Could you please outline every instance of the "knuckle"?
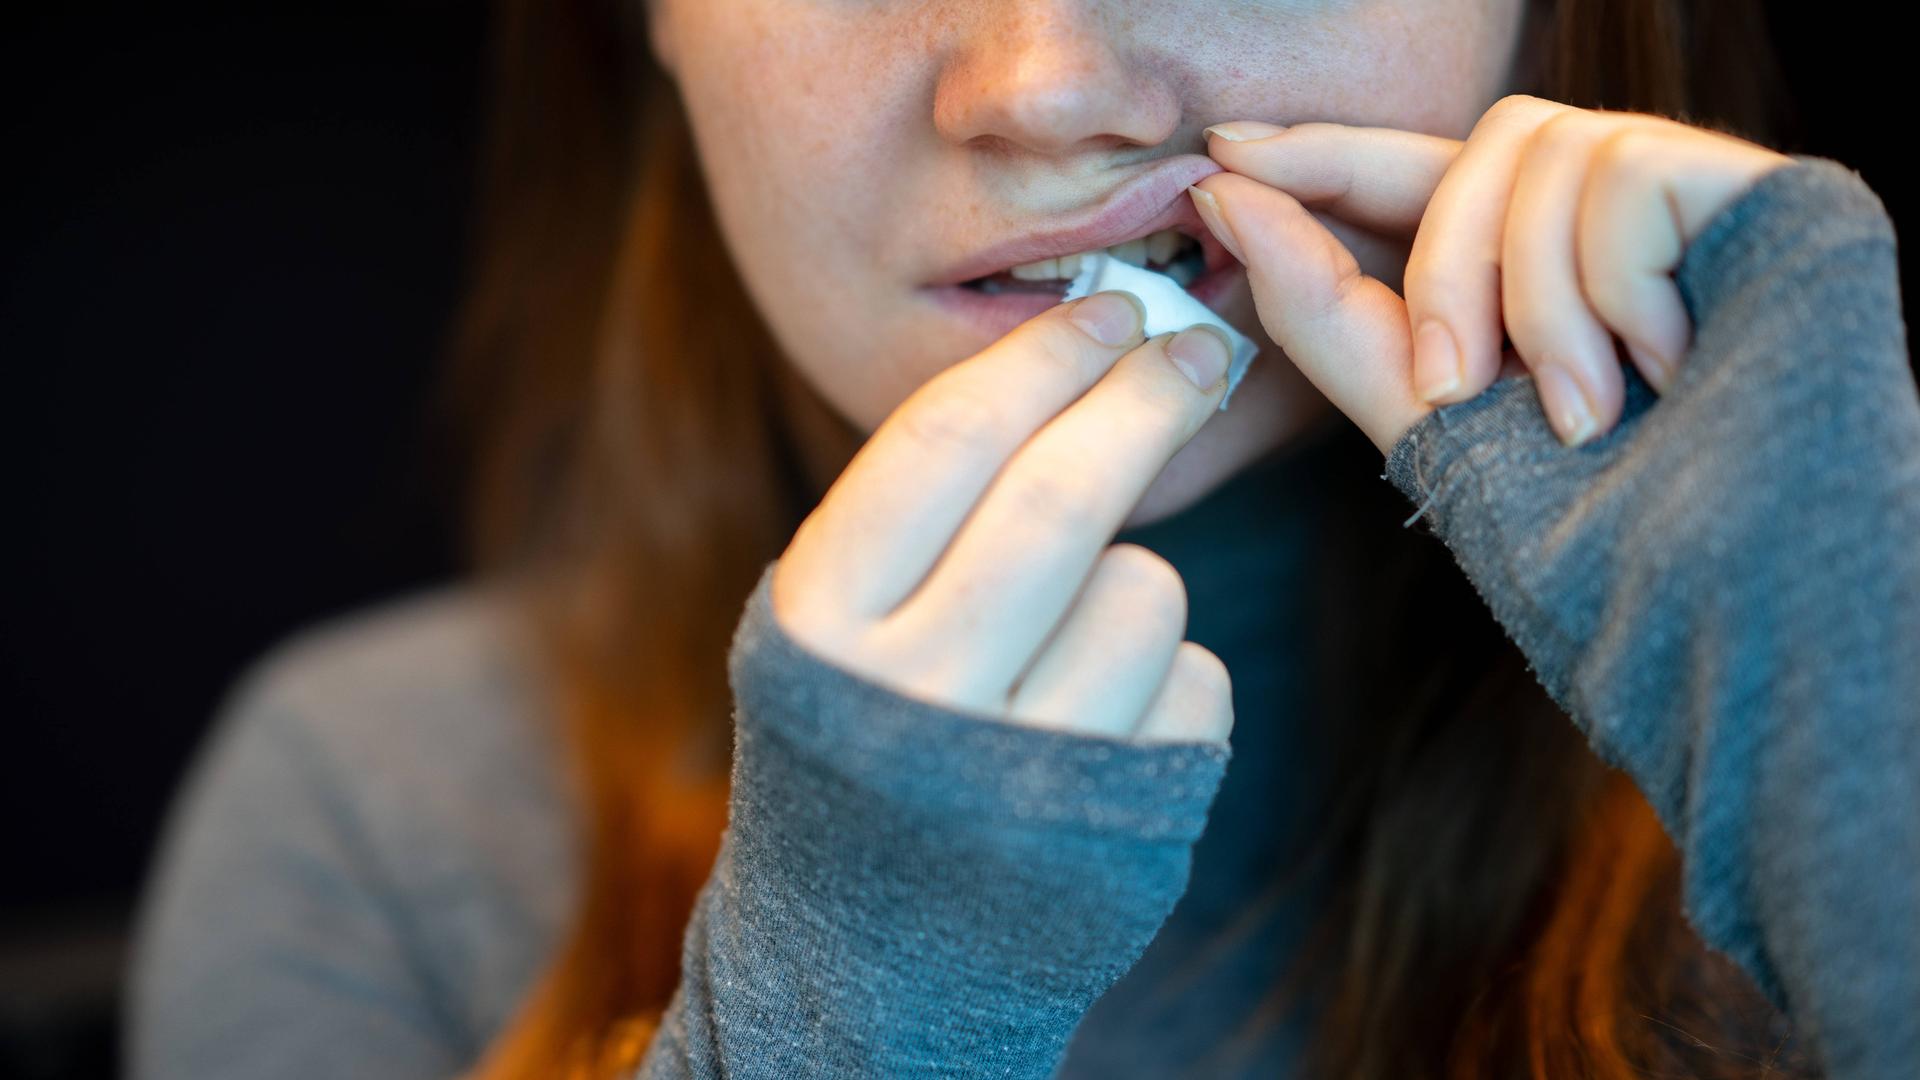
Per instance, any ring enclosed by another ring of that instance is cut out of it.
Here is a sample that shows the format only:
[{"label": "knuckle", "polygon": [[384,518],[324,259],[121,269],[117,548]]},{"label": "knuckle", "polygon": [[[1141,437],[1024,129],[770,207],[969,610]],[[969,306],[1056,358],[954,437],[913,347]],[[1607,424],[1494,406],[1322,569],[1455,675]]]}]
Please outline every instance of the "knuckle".
[{"label": "knuckle", "polygon": [[1484,114],[1475,128],[1476,133],[1485,128],[1493,128],[1530,127],[1539,123],[1545,114],[1565,107],[1550,101],[1528,94],[1511,94],[1497,100]]},{"label": "knuckle", "polygon": [[1137,544],[1123,543],[1110,546],[1102,557],[1102,573],[1113,587],[1127,596],[1133,624],[1159,640],[1169,637],[1177,638],[1184,632],[1188,609],[1188,598],[1183,578],[1172,564],[1156,552]]},{"label": "knuckle", "polygon": [[1329,293],[1319,313],[1323,318],[1351,303],[1369,279],[1357,259],[1344,249],[1331,255],[1329,271],[1332,283]]},{"label": "knuckle", "polygon": [[1231,677],[1225,664],[1215,653],[1192,641],[1183,641],[1176,652],[1175,666],[1189,693],[1205,701],[1231,703]]},{"label": "knuckle", "polygon": [[1599,253],[1582,250],[1578,257],[1579,287],[1589,303],[1604,319],[1616,320],[1632,312],[1636,308],[1637,284],[1624,275],[1614,272]]},{"label": "knuckle", "polygon": [[[1526,296],[1510,292],[1503,298],[1504,318],[1508,335],[1523,353],[1535,352],[1569,336],[1565,331],[1564,324],[1547,315],[1538,304],[1527,302]],[[1528,367],[1533,366],[1529,358]]]},{"label": "knuckle", "polygon": [[1474,290],[1486,290],[1487,295],[1495,295],[1495,290],[1503,290],[1510,284],[1501,272],[1499,259],[1473,251],[1454,249],[1420,254],[1409,260],[1404,276],[1404,287],[1410,308],[1417,312],[1446,315],[1477,312],[1480,301]]},{"label": "knuckle", "polygon": [[1160,441],[1175,438],[1186,430],[1185,420],[1199,412],[1197,405],[1205,400],[1201,392],[1180,372],[1172,368],[1168,359],[1168,371],[1146,378],[1130,380],[1126,393],[1131,402],[1130,412],[1135,414],[1134,424],[1142,431]]},{"label": "knuckle", "polygon": [[1528,139],[1528,153],[1555,156],[1576,150],[1591,139],[1588,114],[1575,110],[1564,110],[1551,114],[1535,128]]},{"label": "knuckle", "polygon": [[1110,355],[1109,348],[1094,341],[1087,333],[1071,323],[1064,315],[1064,305],[1059,316],[1035,321],[1027,350],[1030,355],[1023,363],[1040,367],[1048,373],[1062,379],[1082,381],[1097,369],[1099,357]]},{"label": "knuckle", "polygon": [[954,708],[990,708],[998,694],[983,678],[974,649],[954,648],[943,638],[883,622],[843,635],[834,652],[821,654],[856,674],[917,700]]},{"label": "knuckle", "polygon": [[776,569],[769,596],[775,624],[797,643],[831,659],[850,660],[856,636],[847,617],[831,596],[796,579],[784,563]]},{"label": "knuckle", "polygon": [[1314,326],[1339,317],[1369,279],[1365,269],[1345,243],[1329,235],[1324,243],[1303,244],[1290,254],[1299,264],[1300,270],[1294,277],[1295,286],[1286,297],[1289,307],[1289,321],[1298,327]]},{"label": "knuckle", "polygon": [[1554,104],[1538,96],[1522,93],[1512,93],[1499,98],[1487,111],[1487,116],[1496,116],[1510,118],[1516,115],[1536,115],[1545,108]]},{"label": "knuckle", "polygon": [[974,391],[948,386],[901,411],[897,418],[899,429],[908,439],[930,450],[941,453],[984,454],[994,451],[1000,443],[1000,432],[1004,424],[1002,408]]},{"label": "knuckle", "polygon": [[1097,491],[1083,478],[1090,473],[1080,470],[1055,470],[1037,475],[1026,475],[1012,483],[1007,493],[1010,509],[1019,519],[1033,521],[1044,531],[1067,528],[1097,516],[1100,509]]},{"label": "knuckle", "polygon": [[1664,141],[1662,136],[1644,127],[1627,124],[1601,139],[1592,154],[1592,168],[1596,177],[1607,183],[1624,183],[1635,185],[1654,179],[1658,174],[1659,147]]},{"label": "knuckle", "polygon": [[1031,375],[1041,375],[1066,382],[1077,382],[1086,378],[1097,344],[1063,315],[1057,319],[1040,319],[1027,339],[1027,349],[1020,362]]},{"label": "knuckle", "polygon": [[1166,349],[1172,335],[1165,335],[1140,345],[1140,350],[1149,350],[1150,362],[1123,365],[1117,373],[1120,388],[1143,414],[1141,418],[1148,430],[1169,433],[1185,430],[1186,423],[1193,415],[1203,415],[1202,408],[1208,401],[1206,394],[1192,383],[1174,364]]}]

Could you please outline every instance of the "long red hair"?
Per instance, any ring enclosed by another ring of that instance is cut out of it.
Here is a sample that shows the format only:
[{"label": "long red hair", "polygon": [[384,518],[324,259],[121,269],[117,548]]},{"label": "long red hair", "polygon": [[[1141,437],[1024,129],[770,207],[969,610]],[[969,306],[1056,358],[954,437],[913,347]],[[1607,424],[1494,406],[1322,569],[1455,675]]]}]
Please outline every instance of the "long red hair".
[{"label": "long red hair", "polygon": [[[675,89],[650,61],[625,8],[612,0],[500,0],[494,34],[494,112],[475,277],[460,331],[456,388],[476,433],[472,537],[480,570],[517,584],[552,677],[554,732],[571,762],[582,854],[577,907],[549,968],[474,1073],[488,1078],[613,1075],[639,1058],[680,977],[680,938],[725,826],[731,706],[723,662],[746,593],[816,498],[797,455],[843,460],[858,440],[788,368],[725,255]],[[1679,913],[1677,854],[1637,790],[1597,761],[1568,722],[1552,713],[1518,656],[1436,543],[1400,530],[1383,514],[1379,533],[1401,571],[1377,598],[1380,627],[1415,609],[1424,625],[1468,626],[1443,658],[1381,632],[1379,666],[1400,695],[1349,736],[1343,790],[1325,848],[1340,860],[1341,899],[1295,986],[1326,985],[1317,1067],[1345,1077],[1629,1077],[1656,1068],[1692,1075],[1783,1075],[1791,1056],[1772,1050],[1779,1021],[1737,969],[1704,949]],[[1755,8],[1728,0],[1543,0],[1531,25],[1538,94],[1576,105],[1657,112],[1767,140],[1778,136],[1777,80]]]}]

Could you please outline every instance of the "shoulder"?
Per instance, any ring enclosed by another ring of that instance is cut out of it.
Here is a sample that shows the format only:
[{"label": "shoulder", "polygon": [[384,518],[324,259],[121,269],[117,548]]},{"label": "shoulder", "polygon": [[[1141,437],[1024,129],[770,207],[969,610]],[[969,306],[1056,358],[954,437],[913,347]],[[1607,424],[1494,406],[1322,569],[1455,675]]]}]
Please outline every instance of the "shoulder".
[{"label": "shoulder", "polygon": [[402,711],[415,718],[409,726],[432,725],[437,717],[475,707],[492,715],[509,703],[526,704],[532,668],[530,646],[504,598],[480,586],[450,584],[398,597],[319,621],[281,639],[252,662],[234,682],[221,714],[264,711],[325,722],[330,740],[350,739],[365,727],[370,713]]},{"label": "shoulder", "polygon": [[314,624],[271,647],[235,681],[171,808],[140,919],[136,1029],[149,1053],[160,1053],[170,1038],[202,1035],[210,1022],[177,1016],[167,1001],[231,999],[221,988],[244,982],[255,988],[235,1010],[272,1018],[325,1013],[347,1024],[345,1000],[402,1003],[424,1042],[465,1047],[502,1022],[537,972],[569,909],[575,875],[571,805],[530,641],[502,597],[477,586],[448,586],[395,599]]},{"label": "shoulder", "polygon": [[476,584],[450,584],[390,599],[314,623],[271,646],[237,677],[220,711],[214,738],[225,738],[232,729],[258,727],[275,739],[293,742],[317,766],[365,786],[402,784],[413,789],[503,780],[556,764],[547,699],[533,641],[504,594]]},{"label": "shoulder", "polygon": [[207,757],[219,758],[222,743],[273,745],[277,755],[299,762],[298,771],[317,796],[341,800],[377,846],[401,849],[433,840],[443,852],[454,835],[477,843],[502,841],[495,827],[559,817],[562,754],[531,636],[504,595],[483,585],[453,584],[409,594],[318,622],[282,640],[260,656],[237,678],[216,721]]}]

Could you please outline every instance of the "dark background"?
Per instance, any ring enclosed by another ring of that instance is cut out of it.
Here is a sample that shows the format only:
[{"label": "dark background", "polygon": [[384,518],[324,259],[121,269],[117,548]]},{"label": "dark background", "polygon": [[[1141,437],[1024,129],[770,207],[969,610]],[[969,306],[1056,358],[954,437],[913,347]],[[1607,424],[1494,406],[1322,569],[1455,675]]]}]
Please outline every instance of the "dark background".
[{"label": "dark background", "polygon": [[[484,69],[485,19],[481,5],[399,0],[373,8],[237,5],[12,17],[0,37],[4,211],[0,213],[0,449],[5,463],[0,693],[0,1078],[106,1076],[113,1070],[113,1009],[127,922],[165,804],[225,687],[246,662],[292,628],[455,573],[454,474],[436,404],[436,370],[462,278]],[[1806,134],[1793,148],[1856,166],[1904,223],[1914,186],[1894,165],[1909,98],[1895,36],[1824,23],[1818,4],[1768,3]]]}]

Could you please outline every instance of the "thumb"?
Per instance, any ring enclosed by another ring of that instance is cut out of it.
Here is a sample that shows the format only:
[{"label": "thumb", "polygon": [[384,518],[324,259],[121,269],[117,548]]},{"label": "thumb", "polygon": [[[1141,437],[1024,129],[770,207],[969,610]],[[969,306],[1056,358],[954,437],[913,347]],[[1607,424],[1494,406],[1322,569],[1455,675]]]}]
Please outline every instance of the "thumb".
[{"label": "thumb", "polygon": [[1246,266],[1256,310],[1267,333],[1318,390],[1367,434],[1384,455],[1410,426],[1432,409],[1413,390],[1411,340],[1405,303],[1386,283],[1366,275],[1349,249],[1299,202],[1287,193],[1235,173],[1215,174],[1188,189],[1203,220],[1221,243]]}]

